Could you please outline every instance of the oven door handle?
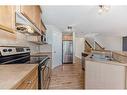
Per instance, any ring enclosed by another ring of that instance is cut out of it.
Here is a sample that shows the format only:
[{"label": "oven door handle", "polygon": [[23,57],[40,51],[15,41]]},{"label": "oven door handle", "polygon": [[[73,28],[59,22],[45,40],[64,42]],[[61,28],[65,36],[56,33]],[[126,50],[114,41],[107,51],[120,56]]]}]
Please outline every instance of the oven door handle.
[{"label": "oven door handle", "polygon": [[44,65],[42,66],[41,67],[42,70],[46,68],[46,66]]},{"label": "oven door handle", "polygon": [[24,56],[26,57],[23,57],[15,59],[5,62],[4,62],[0,64],[5,64],[16,61],[26,58],[29,58],[29,56]]},{"label": "oven door handle", "polygon": [[44,66],[41,67],[41,70],[45,70],[46,68],[51,69],[49,67],[44,65]]},{"label": "oven door handle", "polygon": [[41,61],[40,64],[43,64],[44,62],[44,66],[47,62],[49,58],[50,59],[51,58],[47,57]]}]

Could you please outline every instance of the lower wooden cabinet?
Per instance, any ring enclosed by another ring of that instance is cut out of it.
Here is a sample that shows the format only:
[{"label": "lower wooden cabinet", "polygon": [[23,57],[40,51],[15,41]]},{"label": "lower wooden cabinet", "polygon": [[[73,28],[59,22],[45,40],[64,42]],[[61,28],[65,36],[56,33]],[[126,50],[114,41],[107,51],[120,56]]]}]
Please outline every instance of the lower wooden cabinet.
[{"label": "lower wooden cabinet", "polygon": [[23,81],[19,82],[19,86],[15,88],[18,89],[38,89],[38,68],[37,68],[35,69],[24,78]]}]

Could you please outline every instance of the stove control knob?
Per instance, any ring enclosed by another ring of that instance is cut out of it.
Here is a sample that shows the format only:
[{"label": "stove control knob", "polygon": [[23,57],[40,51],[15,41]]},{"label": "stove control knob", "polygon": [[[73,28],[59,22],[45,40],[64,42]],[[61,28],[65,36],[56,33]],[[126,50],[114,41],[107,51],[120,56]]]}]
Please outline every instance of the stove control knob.
[{"label": "stove control knob", "polygon": [[3,52],[7,52],[7,49],[3,49]]},{"label": "stove control knob", "polygon": [[12,50],[13,49],[8,49],[8,52],[11,52]]}]

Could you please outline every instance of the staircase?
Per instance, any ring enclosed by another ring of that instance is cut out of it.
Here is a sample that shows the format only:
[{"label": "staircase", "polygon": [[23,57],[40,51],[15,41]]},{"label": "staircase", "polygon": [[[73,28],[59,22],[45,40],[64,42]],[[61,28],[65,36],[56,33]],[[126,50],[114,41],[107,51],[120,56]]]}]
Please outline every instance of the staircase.
[{"label": "staircase", "polygon": [[104,51],[106,49],[100,45],[100,44],[95,41],[95,50],[98,51]]},{"label": "staircase", "polygon": [[[86,39],[85,42],[85,52],[90,52],[94,50],[95,51],[105,51],[105,48],[101,46],[98,42],[94,41],[94,45],[91,45],[90,42],[89,43]],[[94,47],[93,48],[93,46],[94,46]]]},{"label": "staircase", "polygon": [[85,52],[91,52],[93,49],[94,51],[94,49],[86,39],[85,42]]}]

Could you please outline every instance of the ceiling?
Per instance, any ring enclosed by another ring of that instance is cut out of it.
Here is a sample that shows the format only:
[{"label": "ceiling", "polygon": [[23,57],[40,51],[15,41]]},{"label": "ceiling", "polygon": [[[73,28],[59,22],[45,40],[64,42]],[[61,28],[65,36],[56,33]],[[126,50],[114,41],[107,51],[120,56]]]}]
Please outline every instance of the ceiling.
[{"label": "ceiling", "polygon": [[127,35],[127,6],[111,6],[109,11],[106,13],[100,15],[99,13],[98,15],[98,7],[97,5],[95,6],[41,6],[43,13],[42,18],[45,24],[48,25],[53,25],[58,28],[63,32],[67,30],[67,26],[70,25],[73,27],[73,31],[77,32],[76,33],[76,35],[83,36],[87,34],[96,34],[109,35],[116,36]]}]

